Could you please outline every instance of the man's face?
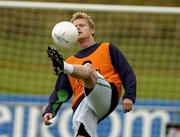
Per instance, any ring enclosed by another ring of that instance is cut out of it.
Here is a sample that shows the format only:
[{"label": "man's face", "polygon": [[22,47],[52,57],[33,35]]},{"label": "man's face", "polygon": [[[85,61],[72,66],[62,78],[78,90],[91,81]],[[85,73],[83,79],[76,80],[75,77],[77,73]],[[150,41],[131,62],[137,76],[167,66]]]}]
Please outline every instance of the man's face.
[{"label": "man's face", "polygon": [[93,36],[91,35],[94,34],[94,29],[91,29],[88,24],[88,22],[84,19],[77,19],[73,21],[73,23],[76,27],[78,30],[78,40],[81,40],[86,39]]}]

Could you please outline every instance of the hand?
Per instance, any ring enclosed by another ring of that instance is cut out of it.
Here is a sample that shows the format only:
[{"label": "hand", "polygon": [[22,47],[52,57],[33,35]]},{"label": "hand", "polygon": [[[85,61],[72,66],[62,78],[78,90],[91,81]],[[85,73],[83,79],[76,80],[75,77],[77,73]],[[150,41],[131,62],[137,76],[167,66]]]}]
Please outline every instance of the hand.
[{"label": "hand", "polygon": [[50,121],[53,117],[53,114],[51,113],[46,113],[43,117],[43,121],[45,125],[51,125],[53,123]]},{"label": "hand", "polygon": [[132,110],[133,102],[132,100],[128,98],[124,98],[123,100],[123,104],[122,104],[124,111],[124,113],[128,112]]}]

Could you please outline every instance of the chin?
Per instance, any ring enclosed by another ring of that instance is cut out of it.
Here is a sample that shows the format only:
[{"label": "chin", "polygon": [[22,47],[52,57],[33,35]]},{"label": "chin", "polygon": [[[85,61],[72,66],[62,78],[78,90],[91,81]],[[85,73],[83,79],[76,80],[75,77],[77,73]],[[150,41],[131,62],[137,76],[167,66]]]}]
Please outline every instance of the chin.
[{"label": "chin", "polygon": [[83,37],[78,37],[78,41],[80,41],[84,39]]}]

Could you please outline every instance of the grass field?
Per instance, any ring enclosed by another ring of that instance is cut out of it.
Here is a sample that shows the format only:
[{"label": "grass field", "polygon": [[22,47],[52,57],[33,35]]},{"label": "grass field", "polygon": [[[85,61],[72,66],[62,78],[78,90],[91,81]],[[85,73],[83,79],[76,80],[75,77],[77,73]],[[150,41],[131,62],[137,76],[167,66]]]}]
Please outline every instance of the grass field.
[{"label": "grass field", "polygon": [[[96,22],[97,30],[97,35],[96,37],[97,41],[109,41],[118,46],[118,47],[124,54],[135,71],[137,78],[137,98],[150,98],[173,99],[180,100],[179,90],[180,91],[180,31],[179,23],[180,24],[179,15],[163,15],[124,13],[123,14],[117,13],[104,13],[90,12],[93,16]],[[38,94],[49,95],[54,87],[56,77],[53,73],[51,63],[47,56],[46,52],[48,44],[52,43],[50,36],[52,26],[60,20],[68,19],[72,15],[72,11],[56,11],[52,10],[18,9],[12,9],[10,10],[5,8],[0,10],[0,21],[2,26],[0,30],[0,94]],[[78,49],[76,48],[66,49],[60,50],[64,57],[72,54]]]},{"label": "grass field", "polygon": [[[3,47],[2,45],[6,43],[1,41],[0,52],[0,73],[1,77],[0,82],[0,93],[11,94],[11,93],[20,94],[39,94],[48,95],[53,90],[56,78],[56,77],[53,73],[51,63],[47,56],[46,51],[47,45],[43,44],[39,46],[40,45],[32,45],[28,44],[24,46],[24,45],[12,40],[7,43]],[[168,63],[164,63],[161,67],[160,64],[166,61],[166,56],[162,54],[154,54],[158,60],[155,62],[156,66],[152,64],[154,62],[147,62],[148,60],[144,54],[142,53],[133,57],[129,52],[129,48],[133,49],[133,47],[123,46],[123,44],[120,48],[126,56],[128,60],[134,69],[137,77],[138,86],[137,90],[137,94],[138,98],[150,98],[173,99],[180,99],[180,93],[179,95],[180,87],[180,81],[179,70],[176,70],[177,65],[174,69]],[[75,49],[67,49],[63,50],[64,56],[67,56],[71,54],[76,51],[76,47]],[[148,54],[152,53],[154,47],[148,46],[148,50]],[[177,61],[177,55],[172,55],[171,61]],[[140,50],[147,52],[146,48],[142,46]],[[157,65],[159,59],[160,61],[159,66]],[[161,48],[160,46],[155,49]]]}]

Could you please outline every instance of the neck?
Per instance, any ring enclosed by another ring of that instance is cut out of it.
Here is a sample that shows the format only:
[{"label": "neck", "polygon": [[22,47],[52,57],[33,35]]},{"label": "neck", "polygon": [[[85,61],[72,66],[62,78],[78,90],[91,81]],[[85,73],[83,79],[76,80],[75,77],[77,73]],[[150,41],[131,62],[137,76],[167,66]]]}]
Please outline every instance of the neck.
[{"label": "neck", "polygon": [[80,47],[80,49],[84,49],[85,48],[90,47],[90,46],[95,44],[95,41],[93,37],[89,39],[83,39],[78,41],[78,43]]}]

